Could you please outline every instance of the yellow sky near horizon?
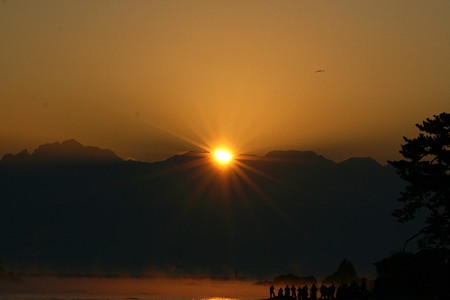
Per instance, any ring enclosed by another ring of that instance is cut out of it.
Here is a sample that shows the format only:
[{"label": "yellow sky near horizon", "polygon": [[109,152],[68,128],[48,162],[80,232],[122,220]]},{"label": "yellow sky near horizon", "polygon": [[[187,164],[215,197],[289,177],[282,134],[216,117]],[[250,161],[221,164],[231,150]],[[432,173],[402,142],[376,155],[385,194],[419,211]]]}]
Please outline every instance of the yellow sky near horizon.
[{"label": "yellow sky near horizon", "polygon": [[272,149],[313,150],[337,162],[352,156],[371,156],[383,163],[388,159],[397,158],[403,135],[414,136],[417,132],[414,124],[450,108],[450,1],[195,1],[49,1],[3,0],[0,4],[0,155],[26,148],[32,150],[40,144],[74,138],[84,144],[113,149],[121,156],[148,161],[163,159],[179,152],[223,144],[241,153],[263,154]]}]

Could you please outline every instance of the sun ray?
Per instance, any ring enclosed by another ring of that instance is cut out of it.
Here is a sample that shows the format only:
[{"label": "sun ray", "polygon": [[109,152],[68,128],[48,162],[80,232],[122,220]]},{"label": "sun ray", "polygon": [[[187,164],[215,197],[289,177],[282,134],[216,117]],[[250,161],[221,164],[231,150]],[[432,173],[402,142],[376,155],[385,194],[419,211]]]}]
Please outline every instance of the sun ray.
[{"label": "sun ray", "polygon": [[300,229],[298,226],[292,219],[289,215],[276,205],[274,201],[251,179],[248,175],[239,168],[235,168],[235,170],[248,185],[273,209],[292,226],[299,231]]},{"label": "sun ray", "polygon": [[190,159],[189,161],[185,161],[179,164],[174,165],[167,169],[162,171],[161,175],[175,173],[185,171],[190,169],[197,168],[203,165],[207,165],[209,162],[207,158],[208,158],[208,153],[204,153],[186,152],[186,153],[176,156],[170,159],[184,159],[182,158]]},{"label": "sun ray", "polygon": [[[245,199],[243,191],[242,181],[244,182],[279,215],[288,223],[298,230],[298,225],[264,192],[262,188],[257,185],[244,170],[295,190],[295,187],[283,182],[248,164],[244,161],[264,161],[268,158],[251,155],[240,155],[235,157],[226,150],[220,150],[212,151],[214,143],[208,142],[203,139],[199,136],[199,141],[192,139],[167,128],[165,128],[153,122],[149,122],[153,126],[167,133],[176,138],[186,142],[204,151],[203,153],[189,152],[182,155],[189,156],[197,156],[197,159],[193,158],[192,160],[184,162],[181,165],[165,170],[166,173],[176,173],[205,166],[211,162],[211,153],[217,165],[222,167],[226,166],[230,174],[221,174],[221,176],[228,176],[227,180],[222,181],[222,196],[225,198],[230,198],[230,192],[232,189]],[[207,174],[201,174],[202,171],[194,172],[195,176],[198,180],[194,182],[190,203],[185,203],[185,212],[187,215],[195,204],[195,199],[200,199],[218,177],[211,169]],[[221,144],[227,144],[222,141]],[[210,159],[206,159],[209,155]]]},{"label": "sun ray", "polygon": [[250,171],[261,176],[270,180],[280,185],[282,185],[289,189],[293,190],[297,190],[298,189],[294,186],[288,183],[281,181],[278,179],[249,165],[249,164],[244,163],[242,160],[236,158],[235,163],[241,167]]}]

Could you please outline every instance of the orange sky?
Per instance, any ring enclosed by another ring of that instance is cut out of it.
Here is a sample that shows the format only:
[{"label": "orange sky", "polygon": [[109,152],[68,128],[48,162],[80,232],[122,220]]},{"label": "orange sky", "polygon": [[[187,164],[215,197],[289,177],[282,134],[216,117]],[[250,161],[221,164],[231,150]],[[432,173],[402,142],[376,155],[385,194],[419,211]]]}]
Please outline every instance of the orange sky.
[{"label": "orange sky", "polygon": [[74,138],[84,144],[113,149],[122,157],[150,161],[159,160],[186,150],[196,150],[198,145],[210,148],[222,144],[242,153],[262,154],[271,149],[313,150],[337,161],[353,156],[371,156],[383,163],[388,159],[397,158],[403,135],[412,136],[417,134],[414,124],[443,111],[450,111],[450,1],[401,1],[115,1],[1,0],[0,6],[0,154],[34,148],[40,144]]}]

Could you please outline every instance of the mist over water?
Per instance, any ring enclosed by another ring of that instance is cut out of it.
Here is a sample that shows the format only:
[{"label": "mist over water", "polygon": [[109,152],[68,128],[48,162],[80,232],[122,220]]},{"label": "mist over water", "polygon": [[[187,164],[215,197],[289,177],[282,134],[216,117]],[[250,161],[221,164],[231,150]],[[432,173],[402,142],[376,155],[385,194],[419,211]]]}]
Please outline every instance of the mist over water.
[{"label": "mist over water", "polygon": [[110,278],[98,277],[94,278],[78,277],[24,277],[25,284],[10,287],[4,290],[0,290],[0,300],[104,300],[108,299],[113,300],[154,300],[158,299],[177,300],[197,299],[202,300],[245,300],[267,298],[267,287],[260,285],[256,285],[250,280],[227,280],[196,278],[132,278],[128,277]]}]

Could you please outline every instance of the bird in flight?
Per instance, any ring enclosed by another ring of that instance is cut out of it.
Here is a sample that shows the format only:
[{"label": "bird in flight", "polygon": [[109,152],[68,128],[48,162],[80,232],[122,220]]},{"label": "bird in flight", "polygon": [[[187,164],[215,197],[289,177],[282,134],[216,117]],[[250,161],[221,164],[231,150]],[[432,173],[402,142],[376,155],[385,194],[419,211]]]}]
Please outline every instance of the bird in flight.
[{"label": "bird in flight", "polygon": [[321,69],[315,71],[316,73],[325,72],[325,70]]}]

